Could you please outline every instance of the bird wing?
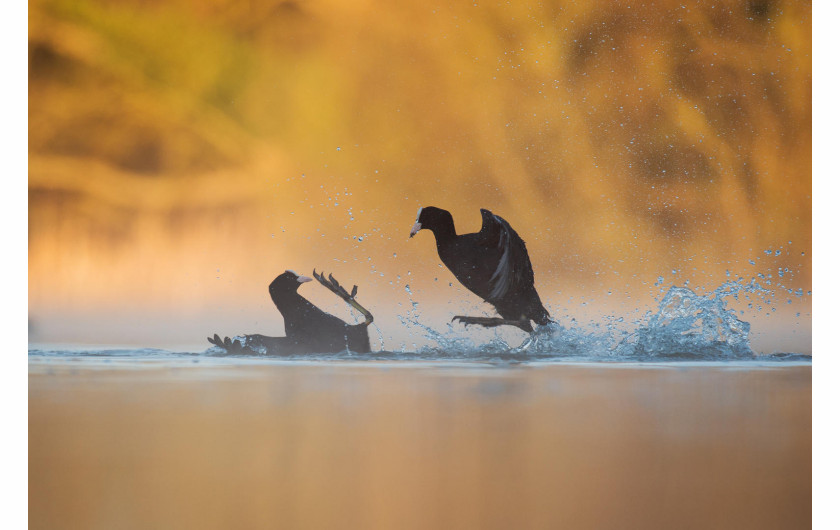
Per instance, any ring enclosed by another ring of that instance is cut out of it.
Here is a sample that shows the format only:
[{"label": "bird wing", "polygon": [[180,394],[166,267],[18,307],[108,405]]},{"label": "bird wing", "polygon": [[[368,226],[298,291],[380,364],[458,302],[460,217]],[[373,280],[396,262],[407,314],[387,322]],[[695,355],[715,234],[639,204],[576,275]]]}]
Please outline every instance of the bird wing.
[{"label": "bird wing", "polygon": [[490,279],[490,301],[496,301],[502,299],[510,290],[522,292],[526,288],[533,285],[534,281],[533,271],[525,243],[507,221],[486,209],[482,209],[482,226],[479,233],[484,244],[491,248],[495,247],[501,255],[497,266]]}]

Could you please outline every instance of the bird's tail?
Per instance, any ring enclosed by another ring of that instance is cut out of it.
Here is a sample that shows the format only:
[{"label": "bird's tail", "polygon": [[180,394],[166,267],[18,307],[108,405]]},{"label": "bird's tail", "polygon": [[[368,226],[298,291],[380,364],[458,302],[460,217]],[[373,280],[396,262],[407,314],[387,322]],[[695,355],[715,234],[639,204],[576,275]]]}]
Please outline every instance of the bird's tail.
[{"label": "bird's tail", "polygon": [[349,294],[330,273],[327,279],[323,274],[318,274],[313,268],[313,275],[320,283],[342,299],[351,306],[363,314],[365,318],[364,325],[370,325],[374,319],[373,315],[365,308],[354,299],[357,292],[357,287],[355,284]]}]

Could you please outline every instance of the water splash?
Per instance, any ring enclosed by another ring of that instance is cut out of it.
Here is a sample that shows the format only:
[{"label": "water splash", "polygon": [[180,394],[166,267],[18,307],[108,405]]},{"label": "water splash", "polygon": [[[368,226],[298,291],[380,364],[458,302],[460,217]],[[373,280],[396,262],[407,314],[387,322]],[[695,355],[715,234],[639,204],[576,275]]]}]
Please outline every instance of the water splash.
[{"label": "water splash", "polygon": [[513,349],[514,352],[534,357],[551,358],[570,360],[607,360],[614,356],[613,349],[613,336],[611,332],[588,331],[573,324],[569,328],[553,322],[545,326],[538,326],[534,333],[520,345]]},{"label": "water splash", "polygon": [[647,325],[638,329],[636,333],[638,338],[635,344],[628,344],[619,349],[619,354],[639,358],[739,359],[749,358],[754,355],[749,345],[750,324],[739,319],[732,310],[727,308],[725,299],[720,288],[708,297],[700,296],[689,288],[672,286],[661,301],[658,311],[649,321]]},{"label": "water splash", "polygon": [[418,326],[435,345],[418,350],[417,354],[463,358],[470,357],[483,359],[488,357],[509,358],[602,361],[739,360],[756,358],[749,341],[750,324],[738,317],[736,311],[728,307],[727,298],[738,300],[742,294],[755,295],[769,303],[774,294],[753,279],[746,283],[740,278],[726,282],[707,294],[701,295],[687,287],[671,286],[663,297],[656,312],[652,314],[633,331],[621,330],[609,321],[606,331],[590,331],[577,326],[574,322],[568,327],[555,322],[539,328],[520,345],[512,347],[498,337],[488,344],[475,344],[462,334],[440,333],[422,324],[415,318],[403,324]]}]

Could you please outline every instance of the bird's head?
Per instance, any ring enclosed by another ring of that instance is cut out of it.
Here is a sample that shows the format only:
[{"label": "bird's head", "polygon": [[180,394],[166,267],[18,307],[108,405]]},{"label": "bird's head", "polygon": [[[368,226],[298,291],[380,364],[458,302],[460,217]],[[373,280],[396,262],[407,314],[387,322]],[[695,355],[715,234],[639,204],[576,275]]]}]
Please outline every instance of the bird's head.
[{"label": "bird's head", "polygon": [[269,287],[270,294],[285,292],[295,292],[302,283],[312,281],[312,278],[300,275],[291,270],[286,270],[284,273],[276,277]]},{"label": "bird's head", "polygon": [[416,221],[411,230],[410,234],[410,238],[417,234],[420,230],[427,229],[434,231],[440,227],[454,226],[454,222],[452,216],[448,211],[432,206],[422,207],[418,210]]}]

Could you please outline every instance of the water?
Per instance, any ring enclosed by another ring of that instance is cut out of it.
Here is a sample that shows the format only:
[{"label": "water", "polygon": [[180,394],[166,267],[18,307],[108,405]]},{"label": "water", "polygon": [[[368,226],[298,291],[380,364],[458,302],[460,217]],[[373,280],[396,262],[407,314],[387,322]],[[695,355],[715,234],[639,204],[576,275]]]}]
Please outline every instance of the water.
[{"label": "water", "polygon": [[[177,351],[162,349],[150,349],[82,347],[78,346],[32,345],[29,350],[29,364],[73,362],[88,365],[100,365],[114,368],[140,364],[165,363],[169,365],[198,364],[202,365],[281,364],[293,362],[310,362],[315,363],[357,361],[363,362],[388,361],[420,362],[427,361],[444,361],[486,363],[546,364],[559,363],[608,363],[649,364],[653,365],[701,363],[749,367],[760,367],[811,364],[811,355],[792,353],[777,353],[730,360],[707,358],[671,353],[664,353],[655,357],[621,356],[608,354],[592,356],[581,353],[561,354],[547,352],[533,353],[520,352],[515,349],[499,349],[497,343],[489,343],[467,349],[451,350],[440,348],[423,348],[416,352],[379,351],[368,353],[348,352],[277,357],[254,355],[229,356],[213,347],[204,352]],[[564,339],[573,348],[580,346],[573,334],[572,338]]]},{"label": "water", "polygon": [[[124,349],[58,350],[29,356],[29,522],[32,528],[360,528],[609,528],[762,529],[809,528],[811,504],[811,363],[749,360],[705,361],[584,362],[537,360],[478,362],[478,358],[499,359],[498,351],[456,360],[449,354],[375,353],[367,356],[339,355],[324,361],[220,357],[208,353]],[[440,361],[371,361],[378,358],[412,359],[445,356]]]}]

